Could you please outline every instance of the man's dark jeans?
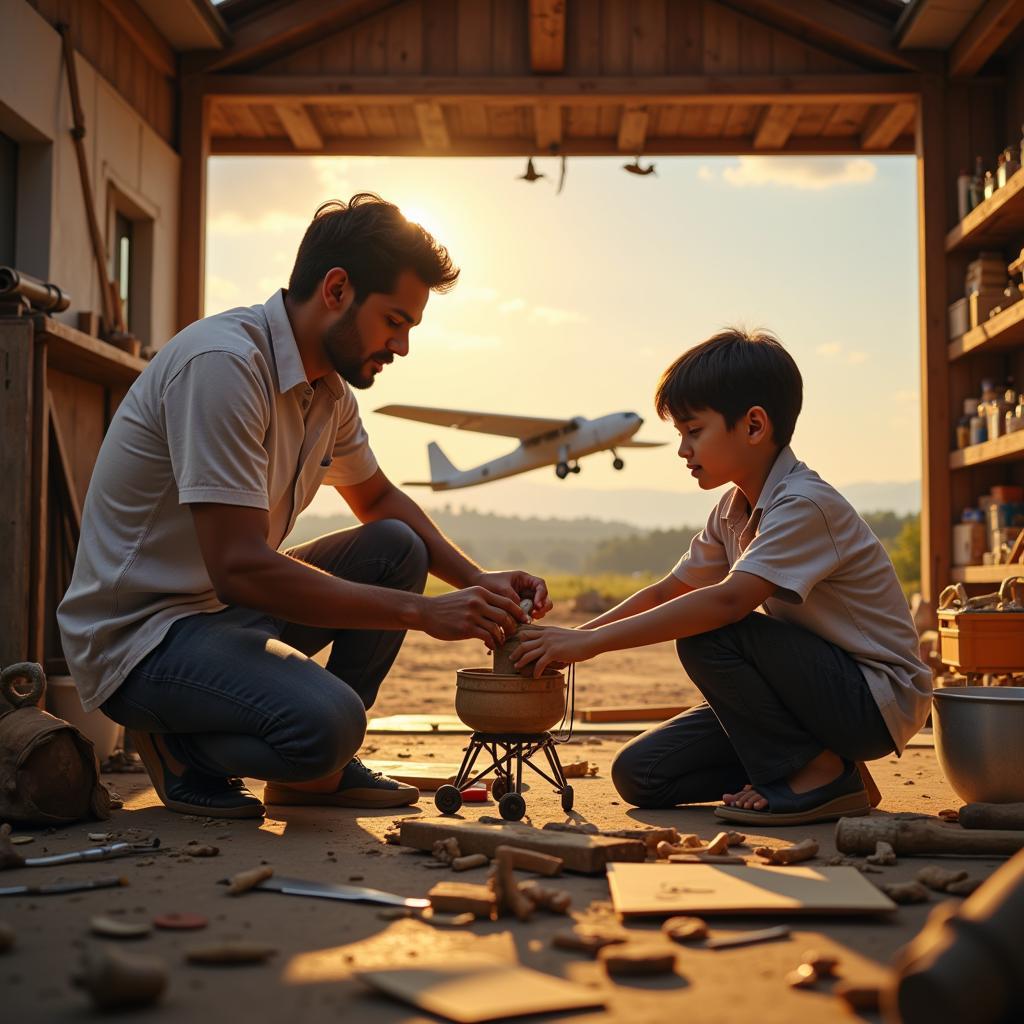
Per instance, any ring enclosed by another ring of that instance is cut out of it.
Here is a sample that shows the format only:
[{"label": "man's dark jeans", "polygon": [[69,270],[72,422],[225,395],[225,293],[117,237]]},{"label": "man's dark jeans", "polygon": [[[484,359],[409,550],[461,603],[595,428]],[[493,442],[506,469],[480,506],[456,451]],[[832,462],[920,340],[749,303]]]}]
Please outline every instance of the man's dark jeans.
[{"label": "man's dark jeans", "polygon": [[635,738],[620,751],[612,766],[613,783],[623,799],[639,807],[654,808],[720,800],[724,792],[737,792],[746,784],[764,783],[787,777],[826,749],[852,761],[872,760],[894,750],[893,740],[857,663],[847,652],[810,632],[757,612],[734,624],[677,641],[679,659],[706,702]]},{"label": "man's dark jeans", "polygon": [[[306,781],[324,776],[346,765],[359,749],[365,733],[367,713],[404,640],[405,631],[326,629],[298,625],[247,608],[231,607],[217,613],[192,615],[174,623],[161,643],[134,668],[119,689],[101,706],[106,715],[131,729],[169,734],[171,751],[189,766],[215,776],[245,776],[282,782]],[[398,520],[384,520],[321,537],[286,553],[345,580],[422,593],[428,569],[426,545],[412,529]],[[332,644],[325,669],[310,656]]]}]

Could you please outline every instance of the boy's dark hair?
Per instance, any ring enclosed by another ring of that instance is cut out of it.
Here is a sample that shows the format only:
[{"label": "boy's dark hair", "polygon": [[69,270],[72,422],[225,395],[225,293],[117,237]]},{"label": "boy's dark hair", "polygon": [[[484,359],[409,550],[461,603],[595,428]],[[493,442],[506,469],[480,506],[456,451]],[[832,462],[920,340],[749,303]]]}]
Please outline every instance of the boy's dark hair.
[{"label": "boy's dark hair", "polygon": [[802,378],[795,361],[771,332],[760,329],[750,332],[737,328],[726,328],[683,354],[663,374],[655,394],[655,406],[659,417],[685,421],[701,410],[709,409],[721,414],[730,430],[754,405],[763,407],[772,423],[773,439],[780,448],[789,445],[802,404]]},{"label": "boy's dark hair", "polygon": [[372,193],[358,193],[347,203],[334,199],[319,207],[300,244],[289,283],[289,296],[297,301],[305,301],[313,295],[325,275],[334,267],[345,268],[352,284],[357,302],[362,302],[371,292],[388,293],[393,292],[398,277],[404,270],[412,270],[432,291],[445,292],[453,286],[460,274],[446,248],[435,240],[423,227],[407,220],[397,206]]}]

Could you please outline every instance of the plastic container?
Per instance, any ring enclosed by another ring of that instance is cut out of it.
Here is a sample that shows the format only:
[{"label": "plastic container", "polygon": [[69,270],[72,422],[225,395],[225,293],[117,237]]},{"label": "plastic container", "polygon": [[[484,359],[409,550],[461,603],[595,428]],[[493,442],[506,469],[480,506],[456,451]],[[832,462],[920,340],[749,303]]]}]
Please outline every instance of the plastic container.
[{"label": "plastic container", "polygon": [[122,743],[123,728],[98,710],[84,711],[72,676],[51,676],[47,678],[46,703],[47,711],[77,727],[94,745],[96,756],[101,762],[107,759]]}]

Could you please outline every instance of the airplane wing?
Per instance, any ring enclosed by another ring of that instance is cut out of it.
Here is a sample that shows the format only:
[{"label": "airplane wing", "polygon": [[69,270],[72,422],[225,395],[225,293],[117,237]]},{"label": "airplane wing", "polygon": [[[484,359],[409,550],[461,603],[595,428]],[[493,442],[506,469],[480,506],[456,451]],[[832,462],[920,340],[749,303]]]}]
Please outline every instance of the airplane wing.
[{"label": "airplane wing", "polygon": [[458,429],[525,440],[568,426],[573,421],[566,419],[554,419],[456,410],[406,405],[387,405],[374,411],[383,414]]},{"label": "airplane wing", "polygon": [[631,439],[624,442],[619,442],[614,446],[617,448],[623,448],[627,447],[636,448],[647,448],[663,446],[669,442],[655,442],[635,440]]}]

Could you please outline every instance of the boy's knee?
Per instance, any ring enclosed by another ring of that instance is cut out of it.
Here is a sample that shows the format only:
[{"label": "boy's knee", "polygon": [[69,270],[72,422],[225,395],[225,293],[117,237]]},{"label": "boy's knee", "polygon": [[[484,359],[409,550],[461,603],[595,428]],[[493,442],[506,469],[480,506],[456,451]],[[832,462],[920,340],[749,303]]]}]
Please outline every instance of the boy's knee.
[{"label": "boy's knee", "polygon": [[729,625],[675,640],[677,655],[684,668],[706,663],[714,659],[715,655],[722,651],[728,637]]},{"label": "boy's knee", "polygon": [[648,764],[648,760],[641,747],[635,744],[630,744],[620,750],[614,759],[611,768],[611,776],[613,785],[620,797],[632,806],[643,807],[650,805],[651,795],[646,781]]},{"label": "boy's knee", "polygon": [[429,554],[422,538],[405,522],[395,519],[386,519],[368,524],[363,528],[372,536],[391,566],[387,583],[394,588],[421,593],[424,588],[429,568]]}]

